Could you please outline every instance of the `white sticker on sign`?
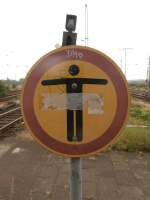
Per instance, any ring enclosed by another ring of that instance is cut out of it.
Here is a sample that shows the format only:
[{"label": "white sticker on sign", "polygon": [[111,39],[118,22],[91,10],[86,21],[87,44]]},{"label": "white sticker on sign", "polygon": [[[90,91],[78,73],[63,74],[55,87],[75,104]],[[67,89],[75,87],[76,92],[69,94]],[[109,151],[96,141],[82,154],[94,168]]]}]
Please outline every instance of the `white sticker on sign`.
[{"label": "white sticker on sign", "polygon": [[104,104],[103,100],[102,96],[101,98],[98,94],[89,94],[88,97],[88,114],[102,114],[104,113],[103,108],[102,108]]},{"label": "white sticker on sign", "polygon": [[69,94],[63,93],[54,93],[52,94],[42,94],[42,109],[43,111],[47,111],[50,109],[54,111],[57,110],[81,110],[83,109],[83,105],[86,104],[88,105],[88,114],[103,114],[103,110],[102,108],[104,103],[103,102],[103,98],[97,94],[93,93],[67,93]]}]

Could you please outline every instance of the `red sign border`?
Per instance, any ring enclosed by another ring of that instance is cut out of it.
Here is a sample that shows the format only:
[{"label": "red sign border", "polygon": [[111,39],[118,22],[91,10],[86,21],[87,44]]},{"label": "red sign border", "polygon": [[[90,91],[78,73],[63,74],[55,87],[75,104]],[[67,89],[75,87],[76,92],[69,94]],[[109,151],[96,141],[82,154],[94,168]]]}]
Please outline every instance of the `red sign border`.
[{"label": "red sign border", "polygon": [[[71,46],[67,47],[63,47],[59,49],[53,51],[49,53],[44,56],[37,62],[34,65],[31,69],[25,81],[22,96],[22,113],[24,117],[26,123],[29,129],[31,130],[32,134],[38,141],[40,143],[50,150],[64,155],[72,157],[76,157],[85,156],[99,151],[112,142],[113,139],[118,135],[126,120],[129,108],[129,97],[127,85],[126,81],[122,73],[114,62],[107,56],[101,52],[94,49],[88,47],[76,46]],[[83,55],[82,60],[93,64],[102,69],[110,78],[115,88],[117,96],[117,107],[116,114],[110,127],[106,130],[104,134],[95,140],[88,143],[82,144],[67,144],[56,140],[48,135],[42,128],[38,122],[34,110],[34,101],[33,103],[34,96],[34,92],[37,84],[42,75],[49,69],[59,63],[70,60],[76,60],[76,57],[67,57],[66,49],[67,51],[69,49],[78,52]]]}]

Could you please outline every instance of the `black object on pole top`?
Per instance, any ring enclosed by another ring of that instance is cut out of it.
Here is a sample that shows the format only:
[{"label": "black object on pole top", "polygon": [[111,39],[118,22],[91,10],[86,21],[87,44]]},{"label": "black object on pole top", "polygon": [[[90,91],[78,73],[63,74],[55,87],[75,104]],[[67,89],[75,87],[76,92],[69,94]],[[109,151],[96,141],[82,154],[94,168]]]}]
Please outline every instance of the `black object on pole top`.
[{"label": "black object on pole top", "polygon": [[75,31],[76,27],[77,16],[75,15],[73,15],[67,14],[66,19],[66,27],[65,25],[66,30],[68,30],[70,32]]},{"label": "black object on pole top", "polygon": [[66,17],[66,23],[65,27],[67,31],[63,32],[63,35],[62,46],[73,45],[77,44],[76,43],[77,35],[77,33],[74,33],[75,29],[76,29],[76,25],[77,17],[78,16],[74,15],[67,14]]}]

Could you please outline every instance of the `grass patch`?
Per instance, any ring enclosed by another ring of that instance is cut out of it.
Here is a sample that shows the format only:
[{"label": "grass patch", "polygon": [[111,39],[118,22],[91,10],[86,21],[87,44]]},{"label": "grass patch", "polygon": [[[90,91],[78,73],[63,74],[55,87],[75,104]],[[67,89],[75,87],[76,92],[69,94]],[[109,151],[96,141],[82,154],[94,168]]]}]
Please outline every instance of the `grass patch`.
[{"label": "grass patch", "polygon": [[118,139],[116,143],[112,145],[112,148],[118,150],[123,150],[131,152],[136,151],[145,151],[150,152],[150,128],[126,128],[122,133],[120,137]]},{"label": "grass patch", "polygon": [[120,137],[118,138],[116,143],[111,146],[111,148],[118,150],[123,150],[131,152],[136,151],[145,151],[150,152],[150,114],[150,109],[148,108],[144,105],[144,106],[138,102],[132,102],[131,108],[129,114],[128,124],[135,125],[142,125],[149,126],[149,127],[145,128],[139,127],[128,127],[124,129]]},{"label": "grass patch", "polygon": [[149,126],[150,124],[150,110],[146,109],[144,109],[141,105],[137,104],[132,104],[132,106],[130,110],[128,122],[130,124],[146,125]]}]

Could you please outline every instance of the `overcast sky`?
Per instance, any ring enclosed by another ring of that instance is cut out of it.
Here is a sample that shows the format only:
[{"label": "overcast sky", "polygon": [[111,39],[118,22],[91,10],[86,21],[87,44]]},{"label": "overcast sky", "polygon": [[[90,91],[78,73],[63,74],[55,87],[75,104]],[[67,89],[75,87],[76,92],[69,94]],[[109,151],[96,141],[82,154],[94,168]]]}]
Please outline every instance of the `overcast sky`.
[{"label": "overcast sky", "polygon": [[79,0],[4,0],[0,0],[0,75],[0,79],[8,78],[17,79],[24,77],[27,72],[34,63],[44,54],[54,49],[56,43],[62,44],[62,34],[64,30],[66,14],[75,14],[78,18],[76,31],[78,34],[77,44],[84,45],[84,28],[85,4],[88,4],[89,22],[89,39],[88,46],[95,48],[105,53],[116,61],[124,72],[125,63],[124,48],[132,48],[127,50],[127,79],[133,79],[146,78],[146,73],[148,65],[148,58],[150,54],[150,4],[150,0]]}]

